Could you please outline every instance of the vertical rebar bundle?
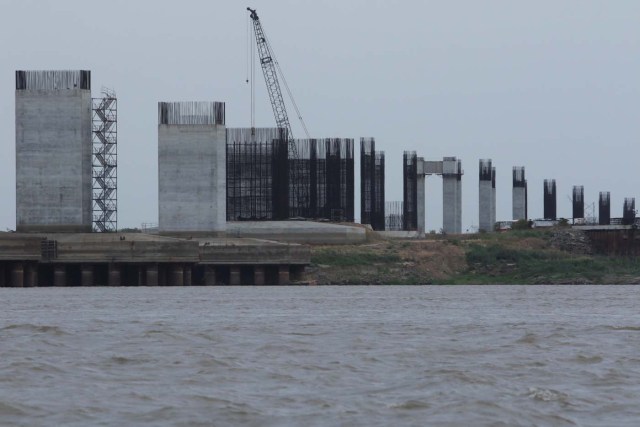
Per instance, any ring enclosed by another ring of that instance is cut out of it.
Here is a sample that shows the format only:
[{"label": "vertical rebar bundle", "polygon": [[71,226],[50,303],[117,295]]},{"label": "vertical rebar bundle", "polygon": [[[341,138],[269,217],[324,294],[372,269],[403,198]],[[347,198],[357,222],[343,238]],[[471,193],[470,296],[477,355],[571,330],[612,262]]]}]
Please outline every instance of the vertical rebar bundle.
[{"label": "vertical rebar bundle", "polygon": [[635,198],[625,198],[623,208],[623,225],[631,225],[635,224],[636,211],[635,208]]},{"label": "vertical rebar bundle", "polygon": [[288,176],[287,133],[285,129],[271,128],[228,128],[226,132],[226,163],[227,221],[254,220],[283,220],[289,217]]},{"label": "vertical rebar bundle", "polygon": [[401,231],[405,230],[404,223],[404,203],[400,201],[385,202],[385,231]]},{"label": "vertical rebar bundle", "polygon": [[580,219],[584,218],[584,186],[574,186],[573,189],[572,199],[573,213],[573,219]]},{"label": "vertical rebar bundle", "polygon": [[93,230],[97,232],[117,232],[117,99],[115,93],[107,89],[103,89],[103,97],[92,99],[92,137],[93,153],[92,176],[93,184],[92,189],[93,201],[92,205],[93,215]]},{"label": "vertical rebar bundle", "polygon": [[599,192],[599,225],[610,225],[611,220],[610,211],[610,192],[606,191]]},{"label": "vertical rebar bundle", "polygon": [[160,102],[158,106],[158,123],[166,125],[225,125],[225,102]]},{"label": "vertical rebar bundle", "polygon": [[403,155],[403,223],[404,229],[409,231],[416,230],[418,226],[417,221],[417,197],[417,155],[415,151],[405,151]]},{"label": "vertical rebar bundle", "polygon": [[361,224],[371,224],[373,229],[378,231],[385,229],[385,213],[384,176],[384,152],[375,151],[375,142],[374,138],[361,138],[360,145],[361,187]]},{"label": "vertical rebar bundle", "polygon": [[91,90],[91,72],[88,70],[56,70],[28,71],[18,70],[16,73],[16,90],[63,90],[78,89]]},{"label": "vertical rebar bundle", "polygon": [[555,179],[544,179],[544,219],[553,220],[557,220],[556,201],[556,183]]}]

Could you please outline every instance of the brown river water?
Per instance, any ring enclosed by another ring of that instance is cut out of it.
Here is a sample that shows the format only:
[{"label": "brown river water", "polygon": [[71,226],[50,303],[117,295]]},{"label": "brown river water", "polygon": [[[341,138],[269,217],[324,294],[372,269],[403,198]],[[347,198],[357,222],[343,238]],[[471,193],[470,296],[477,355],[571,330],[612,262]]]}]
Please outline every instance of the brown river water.
[{"label": "brown river water", "polygon": [[482,426],[640,426],[640,286],[483,286],[365,287],[339,287],[95,288],[0,289],[0,426],[80,426],[103,425],[134,426],[392,426],[397,425]]}]

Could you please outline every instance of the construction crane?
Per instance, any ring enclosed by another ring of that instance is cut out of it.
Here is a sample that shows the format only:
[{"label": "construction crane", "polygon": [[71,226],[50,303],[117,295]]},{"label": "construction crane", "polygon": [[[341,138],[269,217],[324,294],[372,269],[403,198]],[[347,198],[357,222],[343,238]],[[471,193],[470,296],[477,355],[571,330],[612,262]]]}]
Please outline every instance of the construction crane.
[{"label": "construction crane", "polygon": [[283,83],[294,108],[300,121],[307,138],[310,138],[305,124],[277,60],[274,55],[273,50],[265,34],[258,16],[256,10],[246,7],[250,13],[250,17],[253,23],[254,33],[257,45],[258,54],[266,85],[276,122],[276,126],[287,130],[289,143],[289,150],[293,158],[297,159],[297,152],[295,144],[293,140],[293,134],[279,82],[278,75],[282,78]]}]

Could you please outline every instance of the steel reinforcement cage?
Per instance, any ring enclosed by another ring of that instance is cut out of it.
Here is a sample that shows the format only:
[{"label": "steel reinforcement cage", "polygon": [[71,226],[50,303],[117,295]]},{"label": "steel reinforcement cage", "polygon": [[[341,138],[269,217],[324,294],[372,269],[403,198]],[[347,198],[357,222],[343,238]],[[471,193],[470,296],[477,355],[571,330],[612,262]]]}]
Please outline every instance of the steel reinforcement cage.
[{"label": "steel reinforcement cage", "polygon": [[[335,221],[354,222],[354,152],[352,139],[317,139],[289,140],[285,129],[269,128],[255,129],[247,128],[231,129],[227,130],[227,184],[227,221],[252,220],[282,220],[290,218],[319,219]],[[297,158],[290,158],[292,142],[296,145]]]},{"label": "steel reinforcement cage", "polygon": [[553,220],[557,220],[556,201],[556,183],[555,179],[544,179],[544,219]]},{"label": "steel reinforcement cage", "polygon": [[361,138],[360,145],[361,190],[361,224],[370,224],[373,229],[377,231],[385,230],[385,195],[384,191],[385,171],[385,159],[384,152],[375,151],[375,138]]},{"label": "steel reinforcement cage", "polygon": [[404,230],[410,231],[417,230],[417,160],[417,155],[415,151],[405,151],[403,155],[403,224]]},{"label": "steel reinforcement cage", "polygon": [[288,207],[288,146],[287,130],[277,128],[228,128],[226,132],[226,188],[227,212],[226,216],[228,221],[256,220],[283,220],[289,217]]},{"label": "steel reinforcement cage", "polygon": [[584,208],[584,186],[574,186],[572,193],[572,215],[573,219],[581,219],[585,217]]},{"label": "steel reinforcement cage", "polygon": [[385,231],[401,231],[405,230],[404,223],[404,203],[401,201],[391,201],[385,203]]},{"label": "steel reinforcement cage", "polygon": [[610,206],[610,192],[606,191],[599,192],[599,214],[598,221],[599,225],[610,225],[611,221]]},{"label": "steel reinforcement cage", "polygon": [[322,219],[340,222],[354,222],[354,139],[328,138],[326,139],[299,139],[292,141],[296,146],[297,158],[289,160],[289,212],[291,218]]}]

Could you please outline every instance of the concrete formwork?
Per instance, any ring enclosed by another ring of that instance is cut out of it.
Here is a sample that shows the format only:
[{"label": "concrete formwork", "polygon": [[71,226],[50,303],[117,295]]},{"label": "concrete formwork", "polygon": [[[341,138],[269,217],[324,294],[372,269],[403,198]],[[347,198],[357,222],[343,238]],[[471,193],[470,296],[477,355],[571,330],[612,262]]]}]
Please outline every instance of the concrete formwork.
[{"label": "concrete formwork", "polygon": [[223,232],[226,227],[226,134],[223,115],[220,122],[220,110],[224,110],[224,103],[159,103],[158,147],[159,197],[159,229],[160,233],[203,232]]},{"label": "concrete formwork", "polygon": [[483,231],[488,232],[493,230],[493,208],[492,163],[491,159],[481,159],[479,163],[479,220],[478,227],[479,231]]},{"label": "concrete formwork", "polygon": [[16,229],[21,232],[91,232],[92,218],[92,163],[90,71],[17,71],[15,101],[16,143]]},{"label": "concrete formwork", "polygon": [[416,212],[417,218],[417,232],[419,236],[424,235],[425,231],[425,202],[426,204],[425,195],[425,165],[424,158],[418,156],[417,167],[417,182],[416,186],[417,194],[417,208]]}]

